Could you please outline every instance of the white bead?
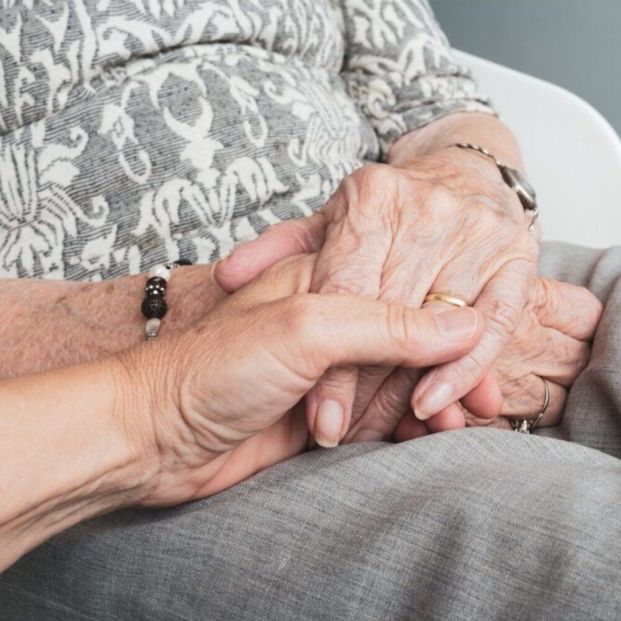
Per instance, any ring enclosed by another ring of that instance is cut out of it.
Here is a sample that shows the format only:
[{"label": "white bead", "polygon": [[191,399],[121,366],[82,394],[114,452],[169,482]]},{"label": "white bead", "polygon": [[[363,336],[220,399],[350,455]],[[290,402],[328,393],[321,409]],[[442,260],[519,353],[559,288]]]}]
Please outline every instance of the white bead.
[{"label": "white bead", "polygon": [[145,332],[147,339],[151,339],[157,337],[160,325],[161,322],[159,318],[151,318],[146,321],[145,326]]},{"label": "white bead", "polygon": [[148,275],[149,278],[158,277],[162,278],[168,282],[170,280],[171,272],[169,268],[162,264],[159,264],[154,266],[149,270]]}]

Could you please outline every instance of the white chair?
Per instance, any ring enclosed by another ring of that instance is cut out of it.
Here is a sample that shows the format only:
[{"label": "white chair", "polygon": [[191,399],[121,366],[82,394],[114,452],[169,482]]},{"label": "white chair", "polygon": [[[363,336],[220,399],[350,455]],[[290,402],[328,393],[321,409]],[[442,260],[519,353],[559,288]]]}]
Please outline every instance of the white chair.
[{"label": "white chair", "polygon": [[605,119],[591,106],[569,91],[539,79],[463,52],[457,52],[458,60],[471,68],[484,93],[490,96],[500,115],[515,132],[521,144],[529,178],[537,192],[541,213],[541,221],[544,239],[571,242],[594,247],[605,247],[621,243],[621,140]]}]

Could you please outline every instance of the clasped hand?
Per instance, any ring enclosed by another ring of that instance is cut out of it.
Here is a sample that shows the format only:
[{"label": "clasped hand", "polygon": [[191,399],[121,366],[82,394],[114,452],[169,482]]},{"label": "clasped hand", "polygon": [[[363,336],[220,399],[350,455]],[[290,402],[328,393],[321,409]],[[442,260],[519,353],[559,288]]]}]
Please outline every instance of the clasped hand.
[{"label": "clasped hand", "polygon": [[479,341],[484,324],[479,312],[473,309],[419,310],[357,296],[308,293],[317,257],[305,255],[282,261],[236,293],[217,302],[210,312],[181,334],[171,334],[118,354],[124,385],[117,409],[132,441],[141,443],[137,450],[145,462],[144,470],[158,473],[149,480],[142,502],[147,505],[172,505],[218,492],[269,466],[303,451],[310,437],[300,402],[329,368],[344,365],[371,365],[410,368],[438,364],[466,354]]},{"label": "clasped hand", "polygon": [[[237,248],[216,270],[217,281],[229,292],[239,288],[276,261],[301,252],[319,252],[310,285],[311,292],[353,294],[419,309],[427,293],[442,292],[460,296],[484,316],[484,329],[480,342],[463,356],[425,371],[399,368],[342,366],[330,369],[312,389],[306,399],[307,424],[320,444],[331,447],[344,440],[377,440],[391,437],[397,428],[400,439],[472,424],[509,425],[505,416],[533,416],[542,405],[544,389],[541,377],[547,378],[553,397],[543,424],[554,424],[560,419],[566,391],[588,359],[590,341],[602,309],[598,301],[584,289],[537,277],[538,241],[514,192],[504,184],[495,166],[476,155],[464,154],[456,149],[447,149],[409,164],[407,169],[386,165],[365,166],[347,177],[323,209],[307,219],[286,222],[268,229],[259,239]],[[436,312],[445,310],[444,305],[433,305]]]},{"label": "clasped hand", "polygon": [[[128,420],[127,426],[138,425],[131,437],[144,438],[146,452],[151,452],[158,472],[144,498],[144,504],[172,504],[215,493],[306,449],[310,436],[329,447],[343,441],[390,438],[402,440],[467,424],[508,425],[506,416],[530,416],[542,405],[542,376],[550,382],[553,400],[542,424],[556,424],[561,416],[566,390],[589,359],[589,347],[602,307],[586,289],[536,277],[536,244],[520,211],[477,198],[482,188],[457,192],[458,174],[437,161],[427,175],[410,175],[380,165],[358,171],[348,178],[322,211],[308,219],[279,225],[235,252],[209,273],[233,295],[218,296],[213,309],[183,332],[120,354],[130,390],[121,411],[138,410],[151,413],[149,422]],[[472,308],[458,309],[438,303],[419,309],[427,291],[451,291],[466,297]],[[136,386],[148,387],[145,407],[136,407]]]}]

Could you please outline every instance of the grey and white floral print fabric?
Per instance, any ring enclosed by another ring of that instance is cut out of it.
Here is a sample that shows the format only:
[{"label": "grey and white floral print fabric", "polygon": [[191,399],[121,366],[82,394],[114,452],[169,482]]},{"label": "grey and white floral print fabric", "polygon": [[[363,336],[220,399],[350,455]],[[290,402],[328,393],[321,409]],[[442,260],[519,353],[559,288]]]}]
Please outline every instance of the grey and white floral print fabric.
[{"label": "grey and white floral print fabric", "polygon": [[230,251],[236,242],[254,237],[267,226],[282,220],[307,215],[322,205],[345,175],[368,161],[379,161],[400,134],[455,110],[491,111],[466,71],[456,64],[425,0],[0,0],[0,277],[44,277],[94,280],[141,271],[154,263],[182,256],[201,262],[214,260]]}]

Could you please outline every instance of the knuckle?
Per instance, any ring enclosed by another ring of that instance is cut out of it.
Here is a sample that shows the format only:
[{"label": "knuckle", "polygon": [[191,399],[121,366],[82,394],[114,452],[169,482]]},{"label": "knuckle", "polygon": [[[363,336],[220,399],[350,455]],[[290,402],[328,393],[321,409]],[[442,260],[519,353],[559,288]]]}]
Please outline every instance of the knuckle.
[{"label": "knuckle", "polygon": [[[426,196],[424,204],[428,211],[433,213],[437,218],[442,219],[454,214],[459,207],[455,196],[448,188],[440,185],[426,184]],[[465,210],[462,215],[467,217],[469,211]]]},{"label": "knuckle", "polygon": [[344,179],[341,185],[341,190],[347,199],[350,209],[354,208],[358,216],[362,217],[366,214],[377,219],[377,205],[382,205],[384,209],[392,203],[391,197],[395,197],[403,173],[391,166],[384,164],[372,164],[359,168]]},{"label": "knuckle", "polygon": [[500,335],[512,335],[516,330],[520,322],[523,309],[517,304],[505,298],[497,298],[491,302],[486,310],[485,314],[487,321],[488,327]]},{"label": "knuckle", "polygon": [[280,227],[286,231],[291,240],[298,249],[303,249],[307,252],[315,246],[315,241],[312,230],[307,226],[305,222],[297,221],[287,228],[283,227],[287,222],[277,224],[274,228]]},{"label": "knuckle", "polygon": [[282,277],[282,275],[288,272],[291,272],[293,276],[303,268],[305,263],[303,259],[309,255],[295,255],[286,257],[271,265],[260,275],[263,280],[276,280]]},{"label": "knuckle", "polygon": [[356,266],[352,266],[348,269],[341,270],[338,275],[334,274],[330,276],[326,283],[321,286],[320,291],[323,294],[343,294],[355,296],[369,295],[371,292],[369,289],[369,279],[365,278],[361,278],[361,269],[356,268]]},{"label": "knuckle", "polygon": [[390,341],[399,347],[405,350],[409,349],[419,341],[419,328],[415,318],[413,310],[405,306],[393,304],[388,306],[386,313],[386,328]]},{"label": "knuckle", "polygon": [[557,282],[549,279],[540,277],[537,281],[535,288],[535,292],[533,306],[536,311],[540,313],[544,311],[546,315],[556,316],[562,295]]},{"label": "knuckle", "polygon": [[394,167],[383,164],[371,164],[357,169],[353,174],[354,178],[364,184],[368,183],[373,185],[380,184],[391,184],[396,182],[399,177],[399,172]]},{"label": "knuckle", "polygon": [[557,290],[557,284],[556,282],[545,277],[538,277],[535,287],[535,303],[537,307],[543,307],[547,306],[554,301],[558,297]]},{"label": "knuckle", "polygon": [[539,360],[548,361],[552,358],[556,360],[556,363],[559,368],[565,370],[568,375],[573,378],[577,374],[582,358],[582,351],[580,347],[576,348],[570,339],[563,339],[560,343],[548,342],[546,348],[546,343],[542,343],[537,356]]},{"label": "knuckle", "polygon": [[379,422],[383,428],[391,431],[401,417],[411,412],[410,405],[410,399],[418,378],[419,370],[407,369],[400,368],[394,373],[390,381],[377,392],[373,400],[373,407],[372,412],[373,420]]},{"label": "knuckle", "polygon": [[477,356],[469,355],[453,365],[452,372],[454,385],[461,388],[460,392],[465,392],[470,390],[481,381],[487,369],[485,365],[481,362]]},{"label": "knuckle", "polygon": [[285,221],[276,225],[273,228],[290,224],[290,230],[287,230],[287,236],[292,237],[298,248],[302,249],[306,252],[317,251],[319,248],[325,236],[325,232],[329,221],[324,210],[320,209],[309,216],[295,220]]},{"label": "knuckle", "polygon": [[494,427],[497,425],[498,417],[490,419],[480,418],[475,416],[469,412],[465,412],[466,426],[469,427]]},{"label": "knuckle", "polygon": [[398,421],[404,414],[406,409],[401,402],[400,396],[393,390],[381,390],[376,395],[373,405],[373,423],[374,427],[378,427],[384,432],[391,431]]},{"label": "knuckle", "polygon": [[322,376],[317,385],[318,394],[320,399],[328,397],[335,398],[340,398],[348,403],[355,389],[355,384],[358,372],[357,367],[349,366],[344,367],[331,368]]},{"label": "knuckle", "polygon": [[309,335],[316,320],[316,305],[314,301],[315,296],[311,294],[296,294],[278,302],[280,306],[279,321],[282,330],[288,334],[299,338],[303,338]]}]

